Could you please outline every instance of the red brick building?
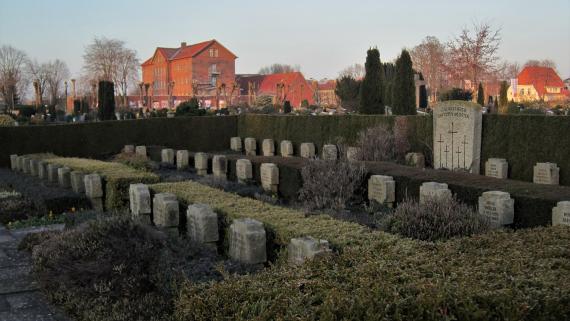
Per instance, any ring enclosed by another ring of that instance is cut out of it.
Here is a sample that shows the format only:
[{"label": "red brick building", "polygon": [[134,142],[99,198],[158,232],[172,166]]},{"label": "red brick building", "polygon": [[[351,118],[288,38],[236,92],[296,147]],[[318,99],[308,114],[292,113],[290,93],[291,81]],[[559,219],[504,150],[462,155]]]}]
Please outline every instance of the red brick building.
[{"label": "red brick building", "polygon": [[339,104],[339,99],[335,92],[336,86],[336,80],[322,80],[317,83],[318,93],[318,104],[322,106],[331,107],[337,107]]},{"label": "red brick building", "polygon": [[303,101],[306,100],[310,105],[315,103],[315,92],[317,88],[311,82],[307,81],[301,72],[291,72],[289,73],[282,73],[266,75],[238,75],[237,80],[240,89],[241,101],[253,105],[257,96],[269,96],[273,98],[273,103],[281,105],[285,101],[289,101],[294,109],[300,108]]},{"label": "red brick building", "polygon": [[[203,107],[223,107],[231,103],[232,95],[237,95],[237,88],[235,84],[235,61],[237,56],[215,40],[211,40],[187,46],[184,41],[179,48],[168,48],[158,47],[152,56],[142,64],[142,101],[150,101],[144,105],[149,105],[155,108],[164,108],[174,106],[195,96],[199,99]],[[137,105],[141,106],[142,102],[138,99]]]}]

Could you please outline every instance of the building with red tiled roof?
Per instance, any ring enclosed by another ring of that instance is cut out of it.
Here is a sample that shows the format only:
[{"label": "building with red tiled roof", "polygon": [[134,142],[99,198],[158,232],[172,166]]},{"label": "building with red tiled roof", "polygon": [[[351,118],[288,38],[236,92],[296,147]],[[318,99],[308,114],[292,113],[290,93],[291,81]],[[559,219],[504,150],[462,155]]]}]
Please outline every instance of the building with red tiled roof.
[{"label": "building with red tiled roof", "polygon": [[508,90],[507,95],[508,99],[516,102],[531,101],[536,101],[541,100],[547,102],[564,101],[567,97],[564,93],[564,83],[553,68],[536,66],[527,66],[518,74],[516,81],[511,81],[511,85]]},{"label": "building with red tiled roof", "polygon": [[305,99],[310,104],[315,104],[315,89],[310,82],[307,81],[301,72],[290,72],[288,73],[281,73],[265,75],[260,75],[256,74],[250,75],[238,75],[236,81],[240,89],[240,93],[242,97],[241,101],[247,102],[251,106],[257,97],[262,96],[271,96],[274,104],[282,105],[285,101],[289,101],[294,109],[299,108]]},{"label": "building with red tiled roof", "polygon": [[158,47],[151,58],[142,63],[143,85],[143,101],[150,101],[144,105],[161,108],[174,106],[195,96],[200,100],[203,106],[210,107],[222,107],[231,104],[232,95],[236,94],[235,77],[235,61],[237,56],[215,40],[211,40],[191,45],[182,42],[179,48],[168,48]]},{"label": "building with red tiled roof", "polygon": [[335,92],[336,88],[336,80],[329,80],[325,79],[320,81],[316,83],[318,95],[318,104],[322,106],[335,107],[339,106],[339,99]]}]

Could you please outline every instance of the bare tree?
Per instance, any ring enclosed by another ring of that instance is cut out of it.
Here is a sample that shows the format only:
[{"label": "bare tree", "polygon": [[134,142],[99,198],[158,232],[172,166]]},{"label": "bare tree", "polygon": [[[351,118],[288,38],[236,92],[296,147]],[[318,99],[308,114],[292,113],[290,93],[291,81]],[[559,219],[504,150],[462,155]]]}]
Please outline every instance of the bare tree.
[{"label": "bare tree", "polygon": [[353,79],[357,80],[362,79],[365,75],[365,69],[363,65],[362,64],[354,63],[356,64],[347,67],[340,72],[338,78],[346,77],[350,77]]},{"label": "bare tree", "polygon": [[36,59],[32,60],[28,60],[26,69],[30,79],[31,79],[34,86],[34,91],[35,99],[39,99],[38,100],[39,105],[43,105],[44,94],[45,94],[48,84],[49,72],[49,63],[39,63]]},{"label": "bare tree", "polygon": [[18,93],[23,93],[23,90],[17,91],[23,86],[21,86],[25,81],[24,69],[28,59],[26,53],[10,46],[5,45],[0,48],[0,90],[4,100],[8,106],[8,110],[13,110],[17,100]]},{"label": "bare tree", "polygon": [[527,61],[524,66],[526,67],[531,66],[548,67],[554,69],[555,71],[557,70],[557,66],[555,62],[554,61],[550,59],[536,60],[532,59]]},{"label": "bare tree", "polygon": [[448,64],[448,70],[456,82],[461,82],[465,80],[471,80],[472,84],[476,84],[483,78],[485,74],[496,70],[497,65],[499,58],[497,54],[501,42],[500,29],[494,29],[489,23],[474,23],[471,30],[467,28],[463,28],[460,35],[454,38],[448,43],[448,47],[450,54]]},{"label": "bare tree", "polygon": [[440,42],[438,38],[431,36],[427,36],[422,42],[422,43],[414,47],[410,52],[413,63],[414,69],[422,73],[427,86],[433,99],[437,98],[437,94],[443,86],[445,70],[446,49],[444,44]]},{"label": "bare tree", "polygon": [[521,70],[520,64],[516,62],[512,62],[504,61],[497,66],[495,77],[498,80],[507,80],[513,79],[517,77]]},{"label": "bare tree", "polygon": [[118,89],[119,93],[123,98],[123,105],[126,106],[128,105],[127,98],[127,92],[130,84],[137,83],[138,81],[138,72],[140,64],[135,51],[124,47],[122,51],[121,51],[117,60],[117,71],[115,76],[114,81]]},{"label": "bare tree", "polygon": [[281,73],[296,72],[300,71],[300,66],[298,65],[292,65],[276,63],[269,66],[262,67],[259,71],[259,74],[265,74],[263,75]]},{"label": "bare tree", "polygon": [[58,59],[54,60],[55,61],[50,61],[47,65],[48,70],[47,77],[47,84],[50,96],[50,104],[53,105],[57,104],[57,99],[60,94],[60,90],[62,84],[65,80],[69,78],[70,74],[69,70],[66,63]]}]

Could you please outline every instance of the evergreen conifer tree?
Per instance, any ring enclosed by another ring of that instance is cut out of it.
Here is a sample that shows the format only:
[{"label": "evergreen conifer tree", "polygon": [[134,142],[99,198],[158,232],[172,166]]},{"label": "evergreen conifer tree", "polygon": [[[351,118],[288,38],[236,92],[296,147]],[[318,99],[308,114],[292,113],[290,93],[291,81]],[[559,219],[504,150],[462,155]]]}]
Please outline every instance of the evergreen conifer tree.
[{"label": "evergreen conifer tree", "polygon": [[383,72],[378,49],[368,49],[365,67],[366,74],[362,82],[360,89],[360,105],[359,112],[362,114],[384,114],[383,83]]},{"label": "evergreen conifer tree", "polygon": [[114,119],[115,107],[114,83],[110,81],[100,81],[98,91],[99,113],[99,120],[110,120]]},{"label": "evergreen conifer tree", "polygon": [[499,109],[502,109],[507,107],[508,103],[507,93],[508,89],[508,85],[507,81],[502,81],[501,83],[500,90],[499,105]]},{"label": "evergreen conifer tree", "polygon": [[392,111],[394,115],[416,115],[415,93],[414,74],[411,58],[407,50],[404,49],[396,62],[396,73],[393,84],[392,89],[393,94],[392,99]]},{"label": "evergreen conifer tree", "polygon": [[480,82],[478,87],[477,102],[479,105],[484,106],[485,102],[484,95],[484,89],[482,83]]},{"label": "evergreen conifer tree", "polygon": [[[419,89],[419,108],[427,108],[428,104],[427,94],[427,90],[425,85],[421,85]],[[423,75],[421,72],[419,75],[419,79],[423,81],[424,80]]]}]

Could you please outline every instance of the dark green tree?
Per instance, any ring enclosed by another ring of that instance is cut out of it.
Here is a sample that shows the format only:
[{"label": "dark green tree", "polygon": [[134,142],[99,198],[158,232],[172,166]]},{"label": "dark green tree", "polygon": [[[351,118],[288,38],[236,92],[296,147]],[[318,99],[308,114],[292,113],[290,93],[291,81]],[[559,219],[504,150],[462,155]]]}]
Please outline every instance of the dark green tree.
[{"label": "dark green tree", "polygon": [[[427,90],[425,85],[421,85],[419,89],[419,108],[423,108],[424,109],[428,107],[428,101],[427,94]],[[421,72],[419,75],[419,79],[423,81],[424,80],[423,75]]]},{"label": "dark green tree", "polygon": [[416,113],[415,93],[414,72],[410,55],[407,50],[404,49],[396,61],[396,73],[392,88],[392,111],[394,115],[415,115]]},{"label": "dark green tree", "polygon": [[206,115],[206,110],[202,109],[199,108],[199,103],[197,98],[193,97],[188,101],[183,102],[177,106],[175,113],[175,116],[179,117],[180,116],[201,116]]},{"label": "dark green tree", "polygon": [[500,89],[499,106],[500,110],[501,108],[505,108],[508,104],[508,99],[507,95],[508,87],[509,87],[507,81],[502,81],[501,84]]},{"label": "dark green tree", "polygon": [[484,106],[485,102],[484,93],[484,89],[482,84],[480,81],[478,88],[477,99],[477,103],[482,106]]},{"label": "dark green tree", "polygon": [[348,110],[355,111],[359,108],[359,93],[360,89],[361,81],[357,80],[352,77],[347,75],[348,76],[343,76],[337,80],[337,82],[335,90],[335,94],[339,97],[342,107]]},{"label": "dark green tree", "polygon": [[292,109],[290,102],[290,100],[289,102],[288,100],[284,102],[283,109],[283,111],[286,115],[287,114],[291,113]]},{"label": "dark green tree", "polygon": [[98,89],[99,113],[99,120],[110,120],[114,119],[115,107],[114,82],[109,81],[100,81]]},{"label": "dark green tree", "polygon": [[360,105],[359,112],[362,114],[384,114],[385,110],[384,106],[383,91],[384,90],[383,83],[383,72],[378,49],[368,49],[365,67],[366,74],[362,82],[360,89]]},{"label": "dark green tree", "polygon": [[390,62],[382,63],[384,75],[383,76],[383,100],[385,106],[392,106],[392,98],[393,84],[396,72],[395,64]]},{"label": "dark green tree", "polygon": [[441,92],[439,95],[439,100],[444,101],[454,100],[458,100],[471,101],[473,96],[472,97],[472,92],[468,90],[464,90],[460,88],[453,88],[449,90]]}]

